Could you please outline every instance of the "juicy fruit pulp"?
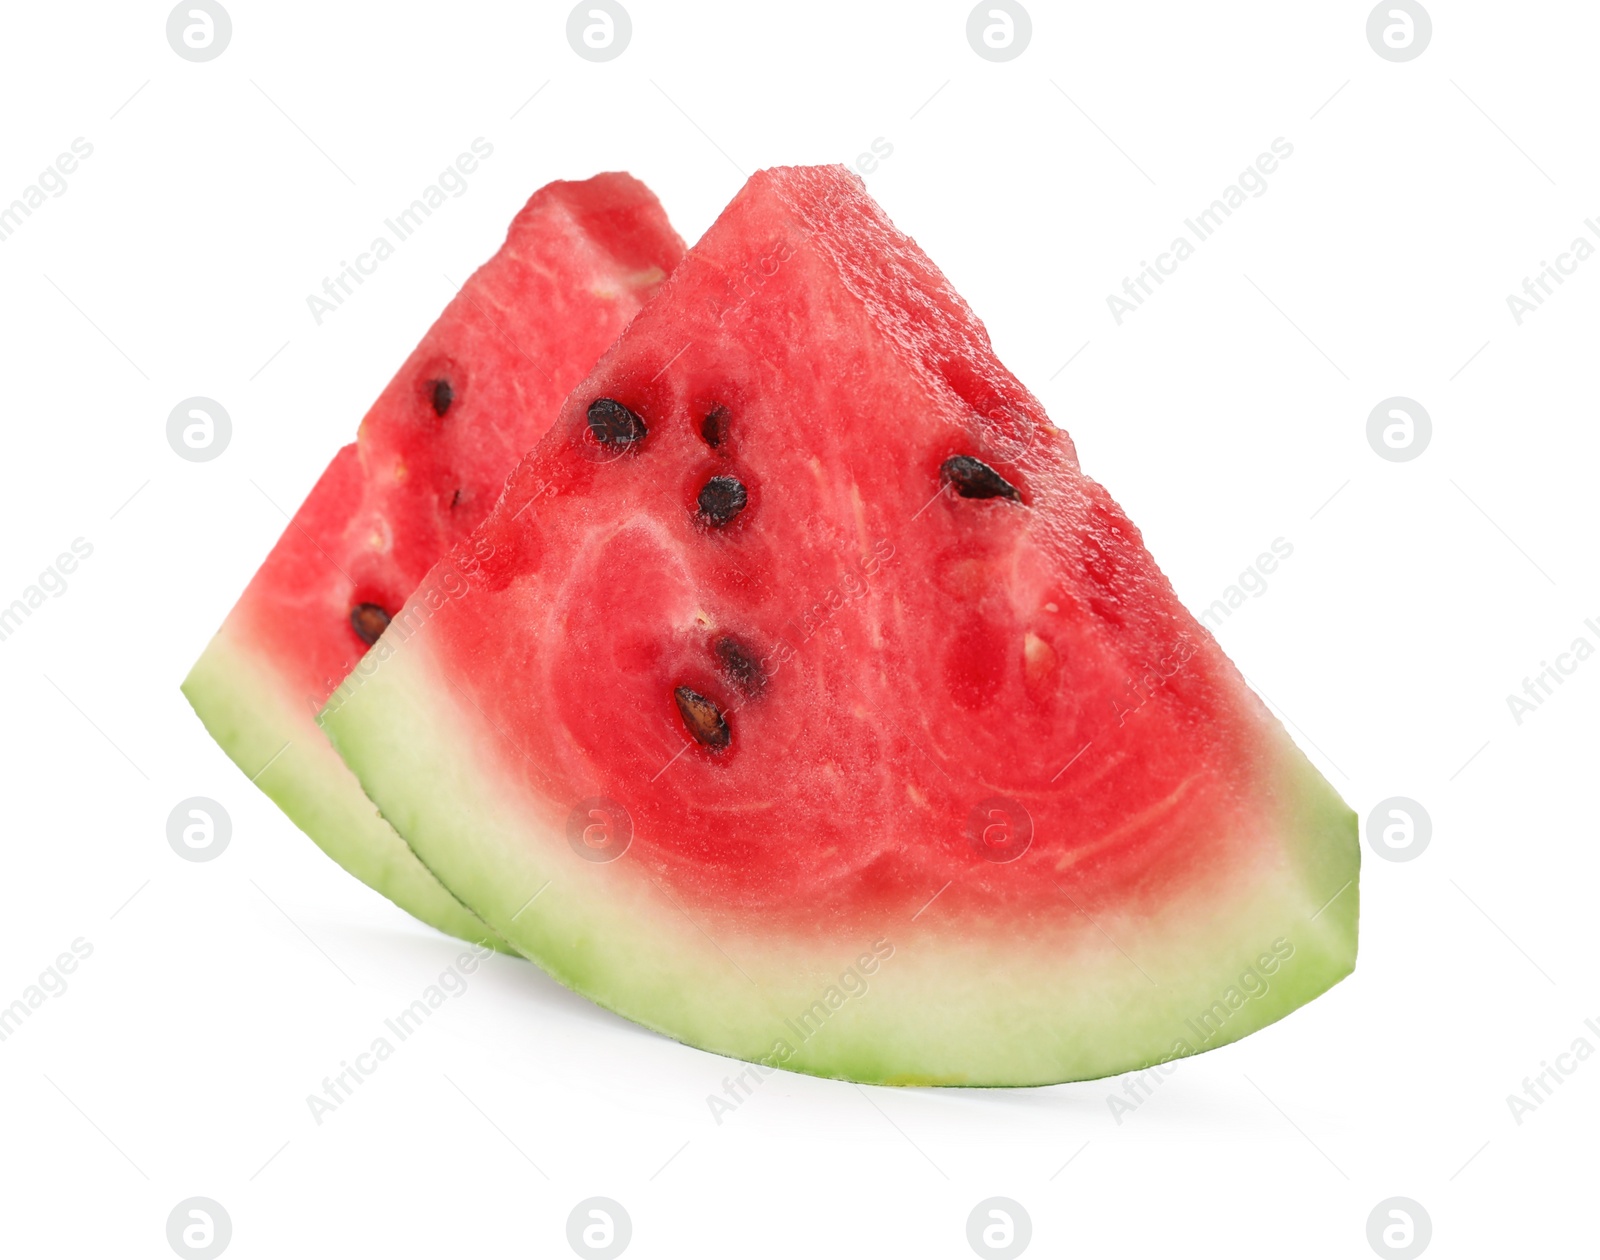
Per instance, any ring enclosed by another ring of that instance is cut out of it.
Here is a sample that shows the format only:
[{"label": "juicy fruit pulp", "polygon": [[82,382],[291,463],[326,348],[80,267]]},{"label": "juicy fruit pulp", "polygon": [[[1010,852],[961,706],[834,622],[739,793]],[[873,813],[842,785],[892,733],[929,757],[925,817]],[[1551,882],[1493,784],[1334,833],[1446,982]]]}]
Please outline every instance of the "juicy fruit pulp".
[{"label": "juicy fruit pulp", "polygon": [[209,730],[236,763],[342,866],[419,918],[457,936],[505,946],[444,888],[381,817],[316,727],[315,713],[440,557],[469,534],[493,505],[518,457],[540,438],[565,397],[679,260],[684,248],[649,189],[625,174],[605,174],[583,182],[555,182],[536,193],[513,221],[503,248],[464,285],[364,418],[356,442],[337,453],[183,686]]},{"label": "juicy fruit pulp", "polygon": [[994,356],[981,325],[934,267],[842,170],[797,168],[757,174],[565,406],[552,431],[518,468],[464,561],[439,568],[332,700],[322,719],[347,763],[432,870],[520,951],[596,1002],[696,1046],[776,1066],[873,1082],[1019,1085],[1105,1075],[1218,1046],[1280,1017],[1349,973],[1356,953],[1355,820],[1174,595],[1129,520],[1079,467],[1071,442]]}]

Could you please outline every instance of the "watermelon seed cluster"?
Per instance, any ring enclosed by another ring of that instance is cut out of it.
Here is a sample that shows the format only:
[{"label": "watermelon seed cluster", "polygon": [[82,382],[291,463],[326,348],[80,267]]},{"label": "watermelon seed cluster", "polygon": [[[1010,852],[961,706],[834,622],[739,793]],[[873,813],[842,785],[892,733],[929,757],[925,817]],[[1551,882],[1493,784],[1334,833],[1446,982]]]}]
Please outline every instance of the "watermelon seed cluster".
[{"label": "watermelon seed cluster", "polygon": [[[716,753],[731,744],[731,731],[724,713],[715,701],[687,686],[678,685],[672,694],[687,730],[696,742]],[[649,427],[637,413],[614,398],[595,398],[585,410],[589,432],[598,443],[615,448],[628,449],[644,439]],[[737,476],[719,473],[709,478],[697,496],[697,520],[710,527],[720,528],[732,522],[749,504],[748,489]],[[712,647],[730,684],[747,696],[755,696],[765,687],[766,678],[757,657],[734,637],[725,635],[717,639]],[[713,449],[727,441],[730,412],[724,405],[714,403],[703,417],[698,430],[702,439]]]}]

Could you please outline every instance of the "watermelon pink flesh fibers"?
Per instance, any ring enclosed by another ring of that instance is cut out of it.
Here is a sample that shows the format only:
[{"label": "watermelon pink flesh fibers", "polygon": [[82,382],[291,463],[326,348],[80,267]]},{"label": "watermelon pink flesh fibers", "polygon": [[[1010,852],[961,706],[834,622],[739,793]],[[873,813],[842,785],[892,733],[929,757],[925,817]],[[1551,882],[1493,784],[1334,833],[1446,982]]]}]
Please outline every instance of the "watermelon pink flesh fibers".
[{"label": "watermelon pink flesh fibers", "polygon": [[184,684],[185,692],[213,735],[238,765],[338,862],[418,917],[460,937],[493,940],[493,934],[442,887],[377,813],[315,725],[315,713],[431,566],[485,517],[517,459],[544,433],[561,402],[681,257],[684,248],[650,190],[626,174],[606,174],[581,182],[555,182],[536,192],[513,222],[502,250],[471,276],[367,413],[355,443],[338,452]]},{"label": "watermelon pink flesh fibers", "polygon": [[758,173],[579,389],[463,554],[437,568],[323,714],[324,728],[385,814],[451,889],[518,949],[594,1000],[693,1045],[770,1065],[867,1081],[1019,1085],[1105,1075],[1223,1044],[1278,1018],[1350,972],[1356,948],[1355,820],[1174,595],[1117,504],[1080,470],[1071,441],[994,356],[981,324],[927,259],[840,168],[792,168]]}]

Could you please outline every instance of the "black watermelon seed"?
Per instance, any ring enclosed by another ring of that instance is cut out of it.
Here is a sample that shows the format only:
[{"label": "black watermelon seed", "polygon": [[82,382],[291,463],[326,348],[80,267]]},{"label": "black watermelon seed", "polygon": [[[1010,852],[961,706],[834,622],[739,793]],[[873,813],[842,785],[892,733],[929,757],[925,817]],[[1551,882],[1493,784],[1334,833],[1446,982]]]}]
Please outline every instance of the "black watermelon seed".
[{"label": "black watermelon seed", "polygon": [[352,627],[357,635],[369,646],[375,643],[391,622],[390,614],[379,605],[372,603],[360,603],[351,610],[350,619]]},{"label": "black watermelon seed", "polygon": [[722,636],[714,643],[714,650],[722,665],[725,673],[732,683],[749,696],[758,693],[765,687],[766,677],[758,659],[737,640],[730,636]]},{"label": "black watermelon seed", "polygon": [[645,424],[639,416],[622,404],[610,398],[596,398],[587,409],[588,425],[595,439],[604,444],[619,447],[626,447],[643,439],[647,431]]},{"label": "black watermelon seed", "polygon": [[1001,497],[1021,502],[1019,490],[987,464],[971,456],[957,455],[949,458],[942,464],[940,470],[943,480],[952,486],[962,498],[984,499]]},{"label": "black watermelon seed", "polygon": [[746,507],[748,500],[746,488],[737,478],[730,475],[719,475],[711,478],[699,493],[698,502],[701,517],[709,524],[720,527],[727,524]]},{"label": "black watermelon seed", "polygon": [[727,408],[718,404],[713,406],[703,419],[701,425],[701,434],[705,442],[713,448],[719,447],[726,440],[728,424],[731,417]]},{"label": "black watermelon seed", "polygon": [[674,689],[674,697],[679,711],[689,731],[696,741],[714,750],[726,749],[731,739],[731,733],[720,709],[710,700],[684,685]]},{"label": "black watermelon seed", "polygon": [[437,416],[443,417],[450,408],[455,396],[453,388],[449,381],[444,379],[433,380],[431,387],[431,404]]}]

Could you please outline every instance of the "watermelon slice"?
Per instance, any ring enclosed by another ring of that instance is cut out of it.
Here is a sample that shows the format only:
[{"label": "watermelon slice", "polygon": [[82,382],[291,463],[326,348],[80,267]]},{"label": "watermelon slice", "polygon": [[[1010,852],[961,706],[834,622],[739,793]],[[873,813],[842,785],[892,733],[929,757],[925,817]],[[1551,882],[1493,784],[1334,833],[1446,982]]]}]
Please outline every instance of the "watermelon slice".
[{"label": "watermelon slice", "polygon": [[1356,820],[1177,598],[1119,507],[1080,468],[1071,441],[997,359],[973,312],[843,168],[789,168],[756,175],[564,407],[549,435],[519,466],[465,561],[439,567],[325,709],[322,723],[373,799],[447,886],[530,959],[602,1005],[687,1043],[760,1064],[880,1084],[1029,1085],[1114,1074],[1225,1044],[1282,1016],[1351,972],[1357,947]]},{"label": "watermelon slice", "polygon": [[605,174],[583,182],[555,182],[536,192],[513,221],[502,249],[467,281],[368,412],[355,442],[337,453],[182,686],[212,736],[245,773],[343,867],[411,913],[452,935],[504,945],[436,880],[381,817],[315,725],[316,712],[436,561],[467,536],[493,505],[517,459],[542,435],[564,399],[678,261],[684,248],[651,191],[627,174]]}]

